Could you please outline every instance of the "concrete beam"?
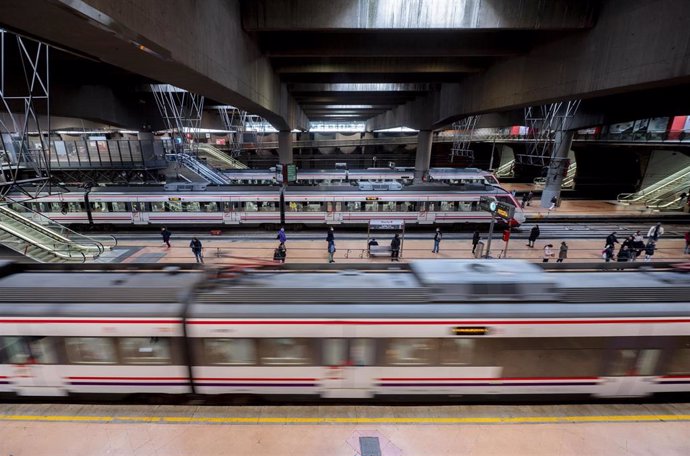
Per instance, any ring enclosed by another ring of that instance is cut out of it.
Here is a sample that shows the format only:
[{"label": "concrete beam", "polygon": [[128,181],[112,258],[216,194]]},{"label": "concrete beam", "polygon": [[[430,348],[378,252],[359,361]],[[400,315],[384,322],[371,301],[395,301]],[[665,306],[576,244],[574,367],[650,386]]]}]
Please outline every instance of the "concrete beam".
[{"label": "concrete beam", "polygon": [[559,40],[535,48],[529,54],[495,64],[481,74],[467,77],[463,82],[444,84],[434,93],[412,101],[369,122],[367,128],[378,129],[404,125],[421,105],[429,107],[428,124],[414,126],[419,129],[440,127],[471,114],[501,111],[567,99],[585,99],[657,87],[680,85],[690,82],[690,26],[690,3],[685,0],[611,0],[603,3],[596,26],[590,31],[564,37]]},{"label": "concrete beam", "polygon": [[136,0],[7,0],[0,3],[0,22],[6,27],[87,55],[144,76],[202,94],[217,101],[239,107],[265,118],[279,129],[305,128],[309,121],[291,97],[252,38],[242,30],[239,2],[232,0],[205,0],[202,7],[196,0],[151,0],[144,2]]},{"label": "concrete beam", "polygon": [[469,73],[481,71],[486,65],[475,61],[478,59],[467,59],[469,60],[450,58],[425,58],[421,57],[415,58],[347,58],[333,57],[325,61],[317,60],[293,59],[273,59],[273,66],[279,74],[294,73],[397,73],[413,73],[417,74],[428,73]]},{"label": "concrete beam", "polygon": [[243,24],[246,30],[254,32],[289,30],[335,30],[446,29],[467,29],[471,30],[486,29],[577,29],[590,27],[594,21],[596,1],[586,0],[497,0],[407,0],[403,2],[396,0],[342,0],[331,2],[325,8],[322,0],[251,0],[243,3]]}]

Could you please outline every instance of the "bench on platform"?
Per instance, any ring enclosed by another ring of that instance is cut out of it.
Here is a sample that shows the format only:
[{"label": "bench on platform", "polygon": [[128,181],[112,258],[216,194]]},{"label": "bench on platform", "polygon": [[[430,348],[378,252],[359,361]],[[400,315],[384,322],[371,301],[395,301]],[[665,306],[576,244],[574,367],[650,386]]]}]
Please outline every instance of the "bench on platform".
[{"label": "bench on platform", "polygon": [[390,245],[373,245],[375,246],[370,246],[368,250],[370,258],[372,256],[391,256],[391,249]]}]

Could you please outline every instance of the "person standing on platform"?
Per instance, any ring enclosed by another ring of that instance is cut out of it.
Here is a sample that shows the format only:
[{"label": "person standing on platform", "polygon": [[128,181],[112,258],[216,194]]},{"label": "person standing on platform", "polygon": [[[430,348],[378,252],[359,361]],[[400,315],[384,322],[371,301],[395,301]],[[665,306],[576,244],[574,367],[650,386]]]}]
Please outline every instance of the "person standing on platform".
[{"label": "person standing on platform", "polygon": [[334,228],[332,227],[330,227],[327,233],[327,237],[326,239],[329,244],[332,243],[334,243]]},{"label": "person standing on platform", "polygon": [[614,255],[614,246],[611,244],[607,244],[607,245],[602,252],[603,259],[608,263],[609,262],[610,262]]},{"label": "person standing on platform", "polygon": [[442,239],[442,233],[440,229],[441,228],[436,228],[436,230],[434,238],[434,246],[432,250],[432,253],[439,253],[439,246]]},{"label": "person standing on platform", "polygon": [[171,247],[170,240],[171,236],[171,232],[169,231],[168,231],[166,227],[162,227],[161,230],[161,234],[163,242],[163,243],[167,245],[167,249]]},{"label": "person standing on platform", "polygon": [[286,249],[285,245],[282,241],[274,252],[274,261],[280,262],[281,263],[285,263],[286,255]]},{"label": "person standing on platform", "polygon": [[533,192],[531,191],[529,191],[528,195],[527,193],[527,198],[526,205],[529,206],[531,205],[531,201],[533,198]]},{"label": "person standing on platform", "polygon": [[197,264],[198,263],[204,263],[202,252],[203,247],[201,242],[198,238],[194,237],[191,241],[190,243],[190,247],[195,256]]},{"label": "person standing on platform", "polygon": [[535,241],[539,238],[540,234],[540,230],[537,224],[531,230],[528,238],[528,242],[527,246],[533,248],[534,246]]},{"label": "person standing on platform", "polygon": [[544,263],[548,263],[550,259],[554,257],[553,246],[552,244],[548,244],[544,247],[543,262]]},{"label": "person standing on platform", "polygon": [[558,263],[562,263],[567,257],[568,250],[568,246],[565,241],[562,241],[559,250],[558,258],[556,262]]},{"label": "person standing on platform", "polygon": [[281,227],[277,235],[276,239],[278,239],[281,244],[285,244],[286,240],[287,240],[284,227]]},{"label": "person standing on platform", "polygon": [[401,242],[400,241],[399,234],[396,233],[393,238],[391,242],[391,261],[399,261],[399,255]]},{"label": "person standing on platform", "polygon": [[612,232],[611,234],[607,236],[606,240],[605,247],[611,245],[613,248],[614,244],[619,243],[619,242],[616,236],[616,232]]},{"label": "person standing on platform", "polygon": [[336,249],[334,241],[332,241],[328,243],[328,262],[330,263],[334,263],[334,254],[336,251]]},{"label": "person standing on platform", "polygon": [[652,240],[650,240],[645,247],[645,256],[644,261],[646,262],[650,262],[654,254],[656,249],[655,242]]},{"label": "person standing on platform", "polygon": [[472,240],[472,246],[473,244],[472,253],[474,254],[478,244],[480,240],[480,234],[478,230],[475,230]]},{"label": "person standing on platform", "polygon": [[656,225],[651,227],[648,232],[647,236],[649,240],[654,241],[655,244],[664,233],[664,228],[662,227],[660,222],[659,221]]},{"label": "person standing on platform", "polygon": [[690,254],[690,231],[688,231],[684,234],[685,246],[684,253],[686,254]]},{"label": "person standing on platform", "polygon": [[557,195],[556,197],[555,195],[550,199],[551,204],[548,210],[550,211],[554,209],[555,208],[558,201]]}]

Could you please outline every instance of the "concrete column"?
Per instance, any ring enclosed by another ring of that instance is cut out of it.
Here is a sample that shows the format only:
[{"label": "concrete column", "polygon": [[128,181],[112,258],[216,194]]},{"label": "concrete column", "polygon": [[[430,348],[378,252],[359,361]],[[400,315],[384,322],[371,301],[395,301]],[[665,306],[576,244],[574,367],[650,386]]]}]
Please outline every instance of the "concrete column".
[{"label": "concrete column", "polygon": [[567,168],[566,164],[568,156],[572,143],[574,133],[573,129],[568,131],[560,131],[556,132],[555,141],[555,145],[556,149],[553,154],[546,179],[546,183],[541,198],[541,207],[547,208],[551,206],[551,200],[553,196],[560,197],[561,185]]},{"label": "concrete column", "polygon": [[291,131],[280,131],[278,134],[278,146],[279,160],[280,164],[292,164],[293,162],[292,135]]},{"label": "concrete column", "polygon": [[415,175],[414,182],[419,183],[423,181],[423,176],[429,171],[432,146],[433,132],[429,130],[420,130],[418,134],[418,141],[415,164]]},{"label": "concrete column", "polygon": [[139,140],[146,140],[153,141],[154,139],[154,135],[152,132],[140,131],[137,134],[138,141]]}]

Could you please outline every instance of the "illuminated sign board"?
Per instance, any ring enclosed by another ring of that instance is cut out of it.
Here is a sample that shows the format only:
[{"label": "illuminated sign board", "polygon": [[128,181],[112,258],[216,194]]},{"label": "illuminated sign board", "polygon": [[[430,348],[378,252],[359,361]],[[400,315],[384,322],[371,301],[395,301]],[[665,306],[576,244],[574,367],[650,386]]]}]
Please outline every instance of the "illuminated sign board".
[{"label": "illuminated sign board", "polygon": [[490,331],[488,327],[468,327],[462,326],[464,327],[454,327],[451,331],[453,335],[472,336],[481,336],[489,334]]},{"label": "illuminated sign board", "polygon": [[367,196],[366,199],[368,201],[378,201],[379,199],[379,197],[373,196]]},{"label": "illuminated sign board", "polygon": [[181,198],[179,197],[170,197],[169,196],[168,201],[172,202],[181,201]]}]

